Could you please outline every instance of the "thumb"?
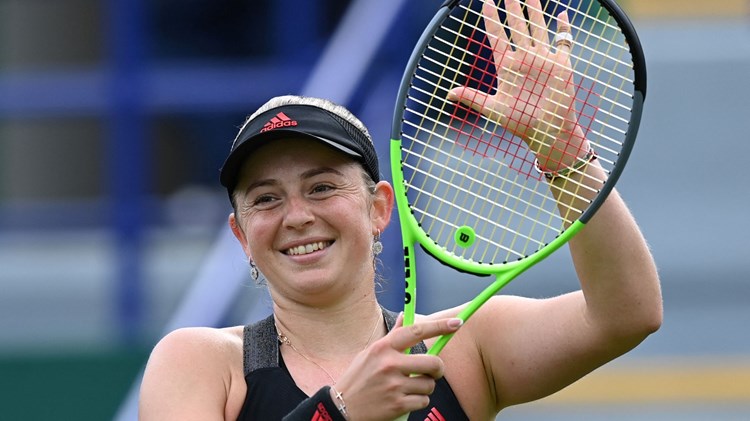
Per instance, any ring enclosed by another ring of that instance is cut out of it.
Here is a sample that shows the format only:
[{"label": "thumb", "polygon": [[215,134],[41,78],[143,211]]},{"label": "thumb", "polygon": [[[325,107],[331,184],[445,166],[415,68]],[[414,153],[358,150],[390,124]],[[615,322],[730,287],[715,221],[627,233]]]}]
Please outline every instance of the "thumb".
[{"label": "thumb", "polygon": [[474,110],[475,111],[486,115],[488,111],[492,111],[487,105],[492,103],[492,98],[488,94],[472,88],[463,87],[452,88],[448,93],[447,98],[449,101],[458,102]]}]

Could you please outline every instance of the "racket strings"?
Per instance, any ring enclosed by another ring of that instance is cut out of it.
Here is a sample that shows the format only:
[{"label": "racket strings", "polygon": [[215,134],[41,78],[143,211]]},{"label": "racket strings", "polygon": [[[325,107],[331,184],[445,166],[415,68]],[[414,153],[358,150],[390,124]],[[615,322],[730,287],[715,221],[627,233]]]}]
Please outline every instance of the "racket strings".
[{"label": "racket strings", "polygon": [[[461,4],[434,34],[415,69],[405,103],[402,126],[402,164],[408,199],[412,212],[430,238],[458,256],[481,263],[500,263],[523,258],[545,246],[584,212],[586,204],[582,190],[592,191],[588,181],[565,180],[565,193],[576,199],[559,204],[551,193],[551,187],[534,168],[534,155],[523,142],[495,122],[445,98],[454,87],[467,86],[489,94],[497,91],[497,82],[524,88],[523,73],[504,70],[507,77],[500,81],[484,25],[480,2],[470,1]],[[558,116],[567,112],[569,106],[563,101],[570,101],[587,140],[596,148],[600,162],[606,173],[615,163],[628,127],[633,81],[633,74],[629,51],[617,25],[611,23],[605,9],[592,10],[592,2],[585,2],[585,10],[567,8],[573,26],[574,50],[571,54],[571,79],[561,82],[574,84],[572,98],[564,88],[550,91],[555,98],[542,98],[550,104],[543,112]],[[537,54],[531,49],[521,49],[513,42],[513,51],[522,53],[532,60],[526,64],[539,69],[549,57]],[[542,12],[548,25],[543,28],[550,37],[556,24],[556,14],[548,12],[550,3],[562,11],[563,4],[550,0]],[[463,227],[470,227],[476,236],[471,248],[457,243],[453,237]],[[540,136],[563,132],[562,122],[551,121],[547,126],[534,128]],[[515,35],[506,18],[497,23]],[[583,153],[575,148],[560,153],[579,156]],[[572,203],[584,203],[584,208],[575,208]]]},{"label": "racket strings", "polygon": [[[599,56],[603,64],[596,63],[597,56],[585,58],[582,53],[571,57],[572,59],[585,62],[587,66],[592,66],[615,77],[622,79],[621,86],[633,84],[632,72],[624,73],[611,70],[611,62],[627,67],[632,65],[621,58],[629,53],[627,47],[613,42],[590,32],[583,31],[584,35],[582,41],[577,44],[578,48],[587,50],[592,54]],[[470,41],[467,35],[449,27],[445,27],[445,31],[466,42]],[[575,71],[576,76],[593,83],[597,83],[600,79],[590,76],[590,72]],[[616,91],[616,95],[632,95],[632,90],[618,89],[617,85],[609,84],[609,88]],[[593,38],[596,43],[606,42],[609,48],[604,49],[600,46],[596,47],[590,47]],[[604,97],[603,100],[608,101],[615,107],[624,107],[623,103]],[[518,51],[534,54],[531,50],[515,46]],[[454,40],[443,39],[434,37],[446,44],[452,44]],[[482,19],[482,15],[472,11],[476,19]],[[439,49],[431,47],[437,54],[445,54]],[[509,28],[506,22],[500,22],[505,28]],[[611,51],[612,47],[618,50],[616,55]],[[459,69],[459,65],[452,65],[452,69]],[[455,16],[450,16],[454,21],[459,22]],[[444,57],[449,60],[455,60],[455,57]],[[622,110],[629,113],[631,109],[627,108]],[[479,29],[478,22],[472,25]],[[544,14],[554,20],[550,14]],[[593,20],[600,23],[599,19]],[[576,40],[581,37],[580,34]],[[469,77],[464,74],[462,76]]]},{"label": "racket strings", "polygon": [[[459,48],[456,43],[446,43],[448,61],[445,65],[441,66],[442,73],[439,75],[439,79],[445,80],[445,73],[454,68],[453,66],[465,63],[467,57],[472,57],[469,51]],[[434,205],[436,209],[431,219],[426,220],[422,218],[423,229],[430,233],[437,238],[445,238],[446,234],[445,230],[451,228],[442,222],[441,218],[433,216],[440,214],[443,208],[443,203],[439,201]],[[436,168],[439,172],[437,180],[445,180],[444,175],[447,166],[439,164],[436,165],[434,161],[428,160],[423,161],[428,162],[427,175]],[[430,130],[426,132],[429,136],[428,141],[434,144],[438,144],[440,150],[444,147],[448,137],[432,136],[435,130]],[[445,110],[449,105],[439,97],[429,94],[430,108],[435,108],[431,102],[439,102],[439,114],[446,115]],[[451,204],[458,199],[459,191],[455,189],[452,193],[445,183],[442,188],[444,197],[451,197]],[[423,209],[430,209],[434,206],[432,199],[435,195],[425,189],[426,197]],[[417,196],[415,200],[420,201],[423,190],[417,188]],[[450,83],[456,83],[458,74],[454,73]],[[467,11],[464,11],[463,21],[467,21]],[[451,186],[455,172],[448,181]],[[422,155],[417,158],[419,163],[423,162]],[[448,213],[450,213],[452,207],[448,207]],[[439,223],[436,230],[435,227],[435,222]],[[450,61],[455,59],[456,63]],[[466,209],[465,206],[459,209]],[[425,123],[424,127],[429,127]]]},{"label": "racket strings", "polygon": [[[611,71],[607,79],[602,84],[602,96],[608,97],[608,90],[614,91],[614,97],[617,98],[628,90],[626,87],[632,87],[632,81],[625,78],[619,78],[619,84],[615,77],[616,71]],[[629,120],[623,117],[612,118],[617,115],[611,111],[603,115],[603,121],[599,122],[603,127],[617,134],[618,139],[623,139],[627,130],[627,125]],[[629,50],[612,48],[612,42],[604,45],[604,53],[605,57],[611,57],[616,66],[615,69],[622,68],[623,58],[624,55],[630,56]],[[609,142],[599,142],[598,146],[602,149],[606,148],[609,156],[616,155],[622,147],[622,143],[602,133],[602,138]],[[601,68],[602,67],[598,67],[594,78],[600,80],[604,79]],[[632,66],[626,64],[627,68],[627,74],[632,73]],[[615,149],[609,148],[607,144],[613,144]],[[587,66],[583,71],[589,73]],[[600,47],[600,43],[597,43],[597,47]],[[604,9],[600,9],[600,13]]]},{"label": "racket strings", "polygon": [[[518,181],[519,176],[502,178],[505,183],[513,185],[513,195],[506,194],[510,189],[506,186],[499,187],[491,181],[490,172],[476,165],[469,165],[468,172],[484,175],[483,181],[471,177],[472,184],[482,183],[487,186],[485,194],[481,196],[461,185],[450,182],[457,177],[471,178],[453,169],[453,166],[440,164],[434,159],[423,154],[416,157],[424,164],[440,166],[445,170],[438,176],[427,173],[422,174],[426,179],[420,184],[441,183],[441,188],[448,188],[454,190],[454,196],[459,195],[480,203],[481,207],[476,212],[470,207],[462,206],[466,213],[480,223],[479,238],[517,258],[524,257],[514,243],[523,237],[526,241],[524,248],[533,247],[542,247],[545,243],[531,235],[516,230],[513,225],[506,221],[528,218],[530,209],[536,212],[531,219],[537,228],[541,227],[557,232],[561,226],[569,224],[580,215],[580,210],[569,207],[563,216],[548,207],[537,205],[534,200],[514,201],[514,207],[509,204],[513,197],[521,196],[540,195],[542,200],[549,200],[548,195],[531,188],[526,184]],[[420,221],[429,221],[453,232],[461,226],[440,216],[440,209],[431,212],[432,206],[413,206],[412,210]],[[437,203],[447,206],[456,205],[439,194],[435,194],[435,189],[428,190],[411,182],[412,193],[430,198],[430,205]],[[489,218],[488,208],[501,209],[506,216],[505,220]],[[413,160],[406,156],[403,163],[405,172],[412,171],[416,173],[420,170],[408,163]],[[421,143],[424,148],[436,153],[441,152],[427,143],[409,137],[408,141]],[[487,261],[486,249],[477,261]],[[499,241],[493,240],[497,231],[503,234]],[[583,195],[574,194],[577,200],[586,200]],[[446,177],[445,171],[453,171],[453,177]],[[521,204],[525,204],[525,210],[521,211],[517,208]],[[509,238],[510,244],[504,246],[505,238]],[[592,189],[582,183],[581,188]],[[481,235],[489,229],[490,235]],[[544,215],[549,222],[544,223]],[[435,237],[442,238],[439,232]],[[442,136],[439,132],[435,136]],[[409,155],[415,155],[412,151]]]},{"label": "racket strings", "polygon": [[[452,188],[457,193],[462,193],[465,198],[479,199],[479,196],[460,184],[455,184],[437,176],[425,172],[424,176],[429,178],[434,182],[439,182],[444,183],[446,187]],[[533,195],[539,192],[528,187],[526,184],[517,182],[506,177],[505,180],[520,192]],[[546,214],[551,218],[556,220],[560,218],[558,213],[542,206],[537,205],[532,202],[527,202],[528,206]],[[475,166],[475,172],[483,174],[484,180],[470,179],[474,183],[486,183],[492,181],[489,178],[490,173]],[[502,194],[505,190],[498,186],[487,184],[487,192],[495,195]],[[407,169],[416,172],[420,169],[409,164],[408,158],[403,164]],[[462,173],[453,170],[453,175],[467,179],[472,178]],[[557,227],[561,221],[569,223],[573,220],[558,220],[557,222],[549,225],[551,227]],[[418,157],[437,165],[441,165],[423,155]],[[497,205],[508,211],[513,212],[513,209]],[[575,198],[585,200],[582,195],[577,195]],[[422,191],[432,197],[432,192]],[[419,186],[414,186],[415,189],[419,190]],[[487,200],[482,203],[486,205]],[[591,188],[584,185],[585,188]],[[523,215],[521,212],[517,215]],[[545,195],[545,199],[549,196]],[[496,224],[501,227],[502,225]]]},{"label": "racket strings", "polygon": [[[525,256],[531,251],[537,250],[545,245],[544,239],[551,233],[559,232],[560,225],[551,223],[555,220],[549,217],[545,218],[540,210],[545,206],[556,204],[549,195],[543,195],[539,206],[534,206],[529,203],[524,203],[517,200],[515,208],[517,214],[522,213],[525,219],[533,222],[525,231],[525,235],[520,235],[515,231],[500,231],[502,241],[509,239],[511,249],[518,250]],[[534,117],[525,113],[526,106],[538,107],[544,113],[548,113],[555,117],[559,116],[558,109],[565,106],[554,101],[550,98],[545,98],[553,104],[553,110],[547,110],[539,105],[545,99],[538,92],[541,88],[543,92],[547,79],[560,77],[544,70],[544,61],[548,61],[548,57],[534,54],[524,54],[520,67],[526,65],[537,70],[540,74],[541,80],[535,81],[532,86],[527,86],[525,75],[511,69],[503,69],[509,77],[498,82],[509,84],[520,89],[528,98],[527,102],[523,103],[524,110],[513,109],[529,119]],[[547,135],[551,130],[563,131],[561,120],[560,125],[550,122],[545,129],[532,128],[536,134]],[[500,60],[501,64],[505,60],[509,50],[506,49]],[[552,95],[559,94],[566,96],[566,92],[553,90]],[[498,229],[493,229],[490,235],[495,235]],[[518,172],[514,176],[518,180]],[[521,103],[517,102],[514,108]],[[539,60],[542,64],[536,64]],[[548,215],[553,214],[547,211]]]},{"label": "racket strings", "polygon": [[[618,138],[623,138],[627,130],[628,120],[624,115],[632,110],[628,108],[617,111],[610,111],[606,108],[602,107],[595,108],[590,105],[590,101],[587,98],[582,100],[577,97],[575,100],[577,106],[582,110],[580,116],[589,122],[586,127],[591,128],[592,125],[597,124],[607,129],[598,133],[602,140],[601,144],[611,143],[615,144],[614,148],[607,149],[610,152],[621,149],[621,144]],[[445,82],[455,80],[452,78],[447,80],[445,79],[440,80],[437,85],[438,90],[446,94],[450,89]],[[616,103],[606,97],[598,96],[602,103],[607,103],[611,108],[622,107],[621,103]],[[594,87],[585,87],[581,83],[577,89],[584,92],[593,93]],[[437,76],[428,68],[420,67],[419,70],[433,76]],[[456,72],[457,76],[469,78],[468,74],[461,72]],[[426,61],[433,62],[438,62],[428,56],[425,56]],[[623,85],[629,82],[624,78],[620,83]],[[559,127],[553,126],[552,129],[559,129]],[[615,133],[608,136],[608,132]],[[615,86],[611,82],[609,86]],[[424,82],[427,80],[420,78]],[[590,133],[594,131],[589,130]]]},{"label": "racket strings", "polygon": [[[622,108],[621,110],[608,112],[606,107],[600,107],[600,110],[609,118],[618,119],[621,124],[628,124],[628,119],[622,116],[628,114],[633,110],[628,108],[621,102],[614,100],[620,95],[632,96],[632,90],[628,91],[624,87],[632,84],[632,78],[619,76],[620,80],[619,86],[611,81],[605,85],[610,92],[615,96],[612,98],[604,92],[600,99],[610,107],[615,108]],[[602,79],[602,76],[598,73],[591,77],[591,67],[595,67],[598,72],[607,72],[613,79],[617,74],[600,65],[595,64],[589,60],[585,61],[578,59],[586,64],[586,71],[578,71],[574,70],[574,74],[578,77],[582,79],[581,88],[591,92],[592,88],[587,89],[583,88],[585,83],[592,87],[597,81]],[[430,47],[431,51],[439,55],[446,54],[436,47]],[[465,72],[456,71],[460,77],[470,78],[470,75]],[[503,82],[516,86],[515,80],[504,80]],[[425,58],[434,63],[440,62],[426,55]],[[446,43],[451,41],[441,39],[436,37],[436,40]],[[519,50],[533,54],[533,51],[521,49]],[[620,49],[621,54],[627,53],[627,50]],[[463,66],[456,66],[451,69],[458,69]],[[578,101],[580,106],[587,103]],[[601,124],[606,124],[606,121],[600,121]],[[514,73],[515,76],[520,77],[520,74]],[[444,57],[450,60],[455,58]]]},{"label": "racket strings", "polygon": [[[584,25],[575,30],[577,38],[583,37],[582,42],[578,43],[581,47],[597,53],[601,56],[614,61],[619,65],[631,66],[622,57],[629,53],[626,43],[621,39],[610,34],[610,37],[620,40],[619,44],[599,35],[595,35],[591,30],[586,30]],[[577,77],[590,78],[594,81],[604,79],[598,72],[592,79],[589,75],[591,66],[596,66],[597,72],[607,71],[613,79],[616,75],[625,75],[620,77],[620,87],[611,81],[603,85],[606,89],[599,99],[605,102],[609,102],[609,107],[622,107],[624,103],[620,101],[615,101],[609,98],[606,90],[616,90],[615,95],[625,94],[632,97],[632,90],[627,90],[623,87],[632,84],[632,79],[627,76],[632,75],[633,71],[617,72],[607,70],[609,66],[596,65],[591,59],[585,60],[587,68],[585,72],[576,72]],[[609,136],[603,135],[605,140],[616,143],[615,137],[622,137],[626,131],[628,122],[628,116],[632,109],[626,108],[618,112],[607,112],[606,107],[600,105],[599,109],[606,114],[605,119],[601,120],[592,117],[583,110],[582,115],[590,117],[591,123],[595,121],[610,130],[618,131],[617,136]],[[587,9],[582,11],[575,9],[567,9],[574,17],[581,16],[582,24],[587,20],[602,27],[601,31],[606,32],[618,31],[614,35],[620,35],[619,28],[600,16],[604,9],[599,8],[596,15],[592,15],[593,2],[586,2]],[[470,7],[465,7],[465,14],[461,21],[462,26],[472,26],[472,30],[481,30],[480,23],[484,16]],[[463,32],[443,26],[458,38],[468,39]],[[543,13],[549,18],[550,26],[556,20],[551,13]],[[573,55],[573,60],[582,60],[581,54]],[[498,22],[506,28],[510,28],[507,22]],[[549,2],[555,4],[558,10],[562,5],[558,2]],[[450,19],[458,22],[458,16],[452,15]],[[592,39],[597,43],[592,47],[588,46]],[[617,120],[617,124],[609,124],[610,119]],[[470,14],[473,22],[465,22]],[[614,147],[619,150],[622,146],[619,144]],[[443,44],[452,42],[442,39]],[[585,105],[589,101],[585,101],[579,105]],[[602,47],[602,42],[606,43],[606,47]],[[592,88],[586,90],[592,93]],[[618,51],[613,51],[614,47]],[[461,76],[469,76],[465,74]]]},{"label": "racket strings", "polygon": [[[488,193],[481,196],[462,193],[463,201],[458,201],[458,195],[454,194],[455,205],[459,205],[463,210],[481,203],[479,212],[472,212],[468,218],[471,218],[480,239],[491,246],[483,249],[477,248],[470,254],[463,256],[473,260],[482,260],[487,259],[487,251],[493,246],[496,251],[492,258],[499,252],[503,252],[506,256],[514,254],[516,247],[513,243],[515,239],[521,237],[523,233],[515,231],[510,223],[503,224],[502,220],[486,218],[476,219],[475,214],[491,214],[495,203],[502,203],[505,215],[524,215],[525,211],[518,209],[518,202],[511,203],[500,199],[496,194],[492,195]],[[480,138],[482,131],[486,131],[489,122],[485,121],[484,128],[474,124],[466,124],[466,120],[455,117],[456,108],[448,106],[454,109],[450,117],[451,121],[457,121],[461,123],[455,130],[466,133],[473,138]],[[489,172],[484,172],[481,180],[472,178],[468,190],[477,186],[498,185],[497,180],[490,179]],[[490,62],[474,59],[471,66],[477,70],[483,62],[481,70],[484,76],[493,74]],[[494,233],[500,225],[503,234],[498,243],[492,240],[492,236],[485,236],[481,234],[489,230]],[[462,54],[461,61],[465,62],[467,57],[475,57],[475,52],[459,48]],[[505,190],[510,179],[506,178],[500,180],[498,192]],[[489,149],[490,143],[485,143],[483,152],[477,148],[473,151],[485,156]],[[469,27],[472,33],[471,39],[477,36],[478,27]],[[511,239],[507,246],[504,244],[506,236],[510,236]],[[439,238],[443,238],[443,228],[437,234]],[[484,200],[487,196],[496,198],[491,201]],[[447,104],[443,102],[442,106],[443,110]],[[441,206],[436,211],[441,212]],[[454,146],[450,151],[454,153]],[[469,130],[465,130],[468,125]],[[464,216],[464,220],[468,217]]]},{"label": "racket strings", "polygon": [[[586,60],[593,65],[597,66],[603,71],[615,74],[618,74],[605,66],[596,63],[597,59],[607,63],[614,62],[623,66],[630,66],[630,62],[608,55],[601,50],[590,46],[595,41],[602,42],[627,54],[629,51],[626,45],[622,45],[602,36],[602,35],[581,29],[576,31],[579,35],[575,36],[576,41],[580,42],[580,48],[592,56]],[[465,37],[465,35],[456,31],[449,27],[445,27],[445,31],[461,38]],[[515,29],[510,27],[506,21],[495,22],[502,26],[508,31],[518,33]],[[478,27],[478,22],[485,18],[475,11],[471,12],[479,19],[476,24],[478,30],[484,30]],[[549,27],[545,27],[549,37],[555,36],[555,32]],[[596,19],[590,19],[595,23],[611,27],[611,25]],[[556,21],[557,17],[547,13],[543,14],[551,21]],[[514,44],[514,47],[521,51],[532,53],[532,51]],[[627,76],[620,74],[619,76],[632,83],[634,81]],[[454,16],[450,16],[456,22],[460,21]],[[619,31],[619,28],[613,28],[613,30]],[[585,77],[585,72],[579,75]]]},{"label": "racket strings", "polygon": [[[615,91],[617,95],[632,95],[632,92],[629,92],[611,83],[609,83],[608,88]],[[607,102],[612,107],[625,107],[625,105],[606,96],[601,98],[603,102]],[[459,77],[468,78],[470,75],[455,69],[462,67],[457,65],[456,68],[450,70],[453,72]],[[609,113],[609,116],[620,120],[621,123],[626,123],[629,121],[617,113]],[[576,75],[586,79],[595,80],[587,74],[590,72],[575,72]],[[439,61],[427,55],[424,55],[425,60],[434,64],[438,64]],[[621,78],[621,87],[633,82],[627,78]],[[431,71],[429,67],[420,67],[420,70],[435,76]],[[444,55],[445,53],[431,46],[431,50],[438,55]],[[625,108],[620,111],[628,112],[633,111],[629,108]],[[442,80],[445,82],[454,80],[454,78],[450,78]],[[444,87],[440,87],[447,93],[449,89]],[[514,85],[514,81],[503,81],[505,82]]]},{"label": "racket strings", "polygon": [[[416,157],[423,164],[427,161],[430,165],[439,166],[444,170],[439,176],[423,171],[422,175],[431,181],[437,183],[441,182],[463,196],[478,199],[478,195],[474,194],[467,188],[451,182],[456,177],[470,178],[466,173],[461,173],[428,156],[441,153],[439,149],[426,142],[409,136],[404,136],[407,141],[418,143],[426,150],[430,150],[431,153],[418,155],[412,150],[404,151],[407,155]],[[482,183],[487,186],[486,190],[497,198],[509,189],[507,185],[512,185],[516,192],[525,195],[539,195],[541,200],[549,199],[549,193],[532,188],[519,177],[504,177],[500,186],[491,183],[490,176],[491,172],[485,170],[479,166],[469,163],[465,166],[474,173],[481,173],[484,177],[481,181],[472,177],[471,183]],[[552,221],[546,224],[549,229],[556,229],[562,225],[572,223],[574,219],[561,217],[558,213],[546,207],[535,204],[533,200],[528,200],[525,205],[548,217]],[[512,196],[506,194],[504,203],[491,199],[481,202],[487,208],[489,203],[522,217],[524,213],[511,208],[507,204]],[[403,165],[408,172],[419,173],[421,169],[409,163],[413,160],[408,157],[404,160]],[[431,199],[437,199],[433,191],[427,191],[413,183],[409,184],[420,194],[424,194]],[[509,227],[495,222],[494,227],[510,231]],[[595,191],[585,183],[578,183],[579,187],[591,191]],[[583,194],[571,194],[577,200],[586,200]],[[574,217],[578,217],[582,210],[569,207],[569,211],[577,213]],[[439,219],[436,215],[427,213],[424,209],[414,209],[417,211]],[[447,180],[445,178],[445,171],[452,171],[453,177]],[[435,132],[434,136],[445,136],[444,132]],[[499,161],[496,161],[499,166],[506,165]],[[479,214],[487,214],[480,209]],[[538,215],[534,220],[539,221]],[[456,224],[450,227],[457,228]]]}]

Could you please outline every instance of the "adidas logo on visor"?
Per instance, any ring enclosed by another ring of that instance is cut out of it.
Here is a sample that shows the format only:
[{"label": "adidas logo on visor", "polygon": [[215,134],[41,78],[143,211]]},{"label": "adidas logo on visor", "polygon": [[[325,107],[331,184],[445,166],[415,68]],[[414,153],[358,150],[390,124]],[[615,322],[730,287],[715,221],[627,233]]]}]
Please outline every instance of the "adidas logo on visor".
[{"label": "adidas logo on visor", "polygon": [[298,125],[297,121],[290,118],[283,112],[279,112],[279,113],[266,123],[260,131],[260,133],[266,132],[274,129],[288,127],[293,127]]}]

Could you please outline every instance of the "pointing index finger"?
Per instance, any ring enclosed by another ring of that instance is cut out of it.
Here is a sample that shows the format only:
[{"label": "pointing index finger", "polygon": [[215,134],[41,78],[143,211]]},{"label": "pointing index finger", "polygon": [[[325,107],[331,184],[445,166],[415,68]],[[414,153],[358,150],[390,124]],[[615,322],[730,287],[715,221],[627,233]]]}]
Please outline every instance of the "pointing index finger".
[{"label": "pointing index finger", "polygon": [[395,328],[389,335],[391,346],[399,351],[403,351],[415,345],[424,340],[446,334],[454,333],[460,328],[463,323],[462,319],[454,318],[449,318],[422,322],[418,322],[409,326],[403,326]]}]

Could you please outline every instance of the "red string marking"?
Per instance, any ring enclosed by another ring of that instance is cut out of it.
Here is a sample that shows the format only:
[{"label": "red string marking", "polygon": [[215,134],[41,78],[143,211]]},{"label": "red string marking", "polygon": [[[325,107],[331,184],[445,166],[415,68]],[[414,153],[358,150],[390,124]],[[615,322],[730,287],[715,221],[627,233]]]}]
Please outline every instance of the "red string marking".
[{"label": "red string marking", "polygon": [[[575,102],[580,103],[580,105],[575,107],[578,111],[578,124],[581,128],[584,134],[584,138],[588,138],[588,133],[590,133],[593,124],[596,119],[596,115],[600,109],[596,104],[600,104],[600,95],[593,91],[593,81],[584,81],[582,77],[581,83],[576,86],[575,93]],[[589,87],[584,87],[584,82],[586,82]],[[591,101],[593,95],[594,102]],[[581,124],[583,121],[585,124]]]},{"label": "red string marking", "polygon": [[[514,106],[520,105],[525,108],[519,112],[523,121],[515,121],[516,124],[523,124],[524,121],[530,121],[535,117],[527,111],[537,109],[542,98],[542,94],[548,80],[552,78],[552,74],[544,69],[543,63],[546,58],[529,53],[523,53],[523,57],[521,67],[527,67],[540,73],[532,86],[528,87],[525,78],[514,82],[521,84],[521,96],[528,98],[528,101],[517,101]],[[529,150],[524,157],[526,162],[531,162],[534,158]],[[542,61],[542,66],[536,66],[535,63],[538,59]],[[529,170],[522,173],[528,177],[531,175],[531,171]],[[527,63],[528,56],[531,56],[531,62]],[[535,102],[530,102],[535,98]],[[515,168],[512,164],[510,167]],[[519,52],[518,48],[516,51]]]},{"label": "red string marking", "polygon": [[[495,157],[491,153],[490,142],[484,139],[483,130],[475,123],[481,120],[478,113],[469,108],[459,105],[453,109],[449,125],[456,133],[457,143],[476,154],[486,157],[490,156]],[[488,52],[486,34],[479,32],[480,41],[476,39],[477,29],[475,28],[469,38],[469,44],[467,48],[474,58],[468,73],[468,79],[464,85],[473,86],[479,91],[490,92],[494,89],[492,85],[484,81],[485,79],[494,80],[496,76],[493,63],[485,58]],[[471,101],[477,101],[476,97]]]},{"label": "red string marking", "polygon": [[[518,170],[522,168],[524,162],[534,162],[525,156],[519,156],[526,151],[520,139],[503,129],[498,132],[489,131],[479,123],[487,124],[485,119],[476,111],[461,104],[456,104],[450,119],[449,127],[455,132],[456,143],[475,154],[484,157],[496,158],[499,151],[503,153],[503,158],[510,156],[511,166]],[[467,48],[473,53],[474,61],[469,65],[468,79],[465,84],[479,91],[492,94],[496,91],[497,73],[494,62],[494,58],[485,34],[475,30],[469,38],[469,44]],[[471,101],[478,102],[478,97],[473,97]]]},{"label": "red string marking", "polygon": [[[577,127],[581,129],[584,137],[574,142],[569,142],[565,144],[565,148],[561,151],[562,156],[566,156],[574,160],[580,158],[587,152],[588,148],[583,140],[589,138],[588,134],[591,132],[593,123],[596,119],[596,115],[600,108],[592,102],[592,96],[598,105],[600,96],[592,90],[593,82],[582,80],[582,83],[576,85],[574,90],[575,94],[573,105],[575,110],[581,110],[577,112]],[[564,130],[563,134],[573,139],[577,135],[570,130]],[[573,147],[572,144],[578,144],[578,147]],[[572,81],[567,82],[572,84]]]}]

